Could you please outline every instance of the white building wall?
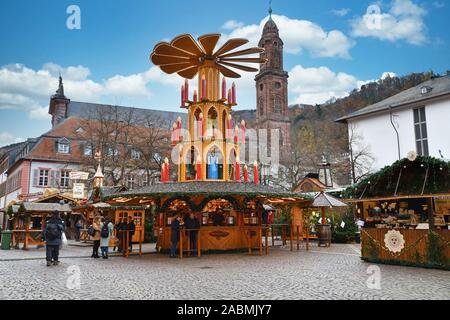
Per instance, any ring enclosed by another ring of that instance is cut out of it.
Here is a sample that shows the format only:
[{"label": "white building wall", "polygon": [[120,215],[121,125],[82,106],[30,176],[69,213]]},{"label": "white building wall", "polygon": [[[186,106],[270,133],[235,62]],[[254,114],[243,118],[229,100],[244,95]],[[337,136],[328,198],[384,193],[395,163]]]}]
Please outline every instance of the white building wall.
[{"label": "white building wall", "polygon": [[[349,120],[349,131],[353,127],[356,134],[362,138],[361,145],[366,145],[375,159],[373,166],[373,171],[377,171],[383,167],[389,165],[398,160],[398,151],[396,134],[391,124],[389,111],[379,114],[375,114]],[[450,159],[450,100],[446,100],[425,105],[427,124],[429,151],[429,155],[440,159],[439,148],[446,159]],[[413,108],[407,108],[393,111],[395,122],[398,123],[398,128],[400,144],[400,157],[404,159],[409,151],[416,151],[413,112]]]},{"label": "white building wall", "polygon": [[55,186],[42,187],[34,185],[34,176],[35,170],[44,169],[42,168],[49,169],[55,171],[67,170],[74,171],[79,170],[80,166],[76,164],[72,164],[52,162],[37,161],[33,160],[31,164],[29,184],[29,193],[34,193],[43,192],[47,188],[55,188]]}]

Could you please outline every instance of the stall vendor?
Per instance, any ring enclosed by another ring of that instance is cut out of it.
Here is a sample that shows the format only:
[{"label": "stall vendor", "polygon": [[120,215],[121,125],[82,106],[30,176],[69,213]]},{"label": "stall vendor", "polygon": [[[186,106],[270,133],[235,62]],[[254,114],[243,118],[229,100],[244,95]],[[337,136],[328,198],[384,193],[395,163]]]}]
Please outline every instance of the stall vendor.
[{"label": "stall vendor", "polygon": [[188,236],[190,240],[190,245],[194,252],[198,251],[197,250],[197,245],[198,231],[200,228],[200,224],[199,220],[195,217],[194,213],[191,212],[187,218],[185,220],[185,227],[188,233]]}]

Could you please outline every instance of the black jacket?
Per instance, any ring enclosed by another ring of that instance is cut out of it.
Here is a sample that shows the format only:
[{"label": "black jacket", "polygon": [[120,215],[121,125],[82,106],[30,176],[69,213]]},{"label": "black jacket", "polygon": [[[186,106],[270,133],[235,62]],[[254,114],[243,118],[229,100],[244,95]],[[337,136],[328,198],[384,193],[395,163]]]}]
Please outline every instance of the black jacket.
[{"label": "black jacket", "polygon": [[185,221],[185,225],[186,229],[191,230],[199,229],[200,228],[200,224],[198,219],[194,217],[192,220],[189,216]]}]

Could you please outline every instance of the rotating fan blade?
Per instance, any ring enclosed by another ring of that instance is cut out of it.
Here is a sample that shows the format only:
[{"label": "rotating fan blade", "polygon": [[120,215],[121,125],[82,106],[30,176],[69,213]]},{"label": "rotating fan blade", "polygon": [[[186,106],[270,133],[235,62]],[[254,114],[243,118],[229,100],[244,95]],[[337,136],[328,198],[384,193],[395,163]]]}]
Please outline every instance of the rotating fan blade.
[{"label": "rotating fan blade", "polygon": [[169,43],[165,42],[159,42],[154,48],[153,54],[172,56],[176,56],[189,58],[193,56],[193,55],[183,50],[178,49],[171,46]]},{"label": "rotating fan blade", "polygon": [[151,61],[156,65],[160,65],[176,63],[190,62],[190,59],[186,57],[169,56],[156,54],[153,54],[151,58]]},{"label": "rotating fan blade", "polygon": [[255,47],[253,48],[251,48],[234,52],[222,55],[219,57],[222,58],[234,57],[236,56],[254,54],[261,53],[265,51],[263,48]]},{"label": "rotating fan blade", "polygon": [[177,37],[171,42],[171,45],[176,48],[186,51],[191,54],[198,57],[205,55],[203,51],[192,36],[188,34],[184,34]]},{"label": "rotating fan blade", "polygon": [[268,61],[264,58],[220,58],[220,62],[224,61],[225,62],[236,62],[253,63],[264,63]]},{"label": "rotating fan blade", "polygon": [[259,70],[256,68],[250,67],[242,65],[234,64],[235,63],[230,63],[222,61],[220,63],[224,65],[226,65],[233,68],[239,69],[245,71],[252,72],[256,72]]},{"label": "rotating fan blade", "polygon": [[230,39],[219,49],[214,53],[214,56],[220,56],[220,55],[230,51],[243,45],[249,42],[249,40],[245,39]]},{"label": "rotating fan blade", "polygon": [[216,65],[219,70],[225,77],[232,78],[240,78],[241,76],[237,73],[227,68],[222,65],[216,63],[215,65]]},{"label": "rotating fan blade", "polygon": [[161,70],[162,70],[167,73],[170,74],[181,71],[193,66],[192,63],[188,62],[185,62],[181,63],[176,63],[172,64],[160,65]]},{"label": "rotating fan blade", "polygon": [[219,40],[221,36],[221,34],[207,34],[199,37],[198,40],[206,54],[210,56],[213,54],[213,51]]},{"label": "rotating fan blade", "polygon": [[198,66],[196,65],[195,65],[178,72],[178,76],[179,75],[184,78],[191,79],[197,74],[198,70]]}]

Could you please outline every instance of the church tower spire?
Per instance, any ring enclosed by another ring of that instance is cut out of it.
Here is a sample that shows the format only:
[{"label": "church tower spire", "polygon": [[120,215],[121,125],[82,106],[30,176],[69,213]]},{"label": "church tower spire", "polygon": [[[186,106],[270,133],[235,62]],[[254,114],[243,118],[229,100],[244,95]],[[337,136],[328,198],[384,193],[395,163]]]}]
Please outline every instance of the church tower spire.
[{"label": "church tower spire", "polygon": [[67,118],[68,107],[70,100],[65,97],[64,91],[63,80],[61,75],[59,75],[59,81],[58,88],[55,93],[51,96],[49,105],[49,109],[48,113],[52,116],[52,128],[59,124]]},{"label": "church tower spire", "polygon": [[260,72],[255,76],[257,99],[257,125],[259,129],[267,129],[269,137],[271,129],[279,129],[280,139],[280,152],[288,151],[290,146],[290,123],[288,105],[288,73],[284,71],[283,56],[283,48],[284,44],[279,34],[279,30],[275,22],[272,18],[272,6],[270,0],[269,7],[269,18],[264,26],[262,35],[258,45],[266,50],[261,54],[261,58],[267,58],[269,62],[260,65]]}]

